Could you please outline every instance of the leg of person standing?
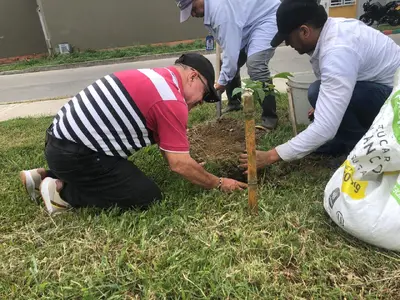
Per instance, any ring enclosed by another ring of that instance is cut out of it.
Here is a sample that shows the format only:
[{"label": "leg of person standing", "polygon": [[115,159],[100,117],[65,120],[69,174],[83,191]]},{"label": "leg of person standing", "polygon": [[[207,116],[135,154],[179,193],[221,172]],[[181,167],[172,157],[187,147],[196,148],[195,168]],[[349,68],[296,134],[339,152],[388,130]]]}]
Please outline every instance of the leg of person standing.
[{"label": "leg of person standing", "polygon": [[[261,51],[256,52],[248,57],[247,62],[248,73],[251,80],[255,81],[259,81],[263,82],[265,88],[265,84],[273,83],[270,75],[269,62],[274,55],[276,49],[272,49],[272,48]],[[275,95],[271,94],[267,94],[263,100],[262,105],[263,112],[262,113],[262,121],[261,125],[263,129],[273,130],[277,127],[278,117],[276,111],[276,100]]]},{"label": "leg of person standing", "polygon": [[[346,155],[350,152],[369,129],[384,103],[390,95],[392,91],[392,88],[378,83],[360,81],[356,83],[351,99],[338,130],[334,138],[316,150],[314,153],[335,156]],[[315,109],[317,101],[321,82],[318,80],[311,84],[308,91],[308,98],[311,106]]]},{"label": "leg of person standing", "polygon": [[[228,104],[226,108],[223,110],[223,113],[227,113],[233,111],[237,111],[242,109],[241,100],[241,95],[240,93],[235,95],[236,96],[232,96],[232,94],[235,88],[240,87],[241,87],[241,83],[240,68],[245,64],[247,59],[247,55],[243,48],[239,55],[238,63],[237,68],[237,72],[234,78],[227,84],[226,88],[226,92],[228,100]],[[222,61],[221,64],[222,66]]]}]

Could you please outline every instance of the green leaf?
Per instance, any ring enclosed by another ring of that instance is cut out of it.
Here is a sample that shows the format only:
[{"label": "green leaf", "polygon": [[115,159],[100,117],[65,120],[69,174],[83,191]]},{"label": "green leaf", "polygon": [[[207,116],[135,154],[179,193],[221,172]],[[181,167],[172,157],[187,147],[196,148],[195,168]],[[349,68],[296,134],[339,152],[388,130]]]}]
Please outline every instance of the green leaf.
[{"label": "green leaf", "polygon": [[267,84],[265,88],[263,88],[267,91],[270,91],[275,89],[275,85],[273,84],[268,84],[268,86]]},{"label": "green leaf", "polygon": [[258,88],[263,88],[263,83],[260,81],[256,81],[254,82]]},{"label": "green leaf", "polygon": [[253,81],[249,78],[247,78],[243,80],[244,84],[247,85],[253,83]]},{"label": "green leaf", "polygon": [[291,73],[287,72],[282,72],[280,73],[279,73],[273,76],[273,78],[281,78],[288,79],[289,77],[293,77],[293,76]]},{"label": "green leaf", "polygon": [[260,87],[255,83],[251,83],[247,85],[246,84],[246,88],[250,88],[250,89],[254,90]]},{"label": "green leaf", "polygon": [[232,93],[232,97],[238,94],[243,92],[243,88],[239,87],[238,87],[234,89]]},{"label": "green leaf", "polygon": [[262,102],[263,100],[264,99],[266,94],[265,93],[263,89],[261,88],[257,88],[256,90],[255,88],[255,93],[256,91],[258,97]]},{"label": "green leaf", "polygon": [[244,83],[246,88],[256,89],[257,88],[261,88],[262,86],[262,82],[258,81],[254,81],[250,79],[244,79],[243,81]]}]

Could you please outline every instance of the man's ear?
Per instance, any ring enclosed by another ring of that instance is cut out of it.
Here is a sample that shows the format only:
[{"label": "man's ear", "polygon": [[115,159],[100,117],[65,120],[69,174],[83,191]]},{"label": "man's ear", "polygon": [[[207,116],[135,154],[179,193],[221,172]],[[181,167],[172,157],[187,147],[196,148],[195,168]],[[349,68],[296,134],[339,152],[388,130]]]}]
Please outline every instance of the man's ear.
[{"label": "man's ear", "polygon": [[197,75],[196,72],[192,71],[191,71],[189,75],[190,77],[189,76],[190,82],[193,82],[195,79]]},{"label": "man's ear", "polygon": [[193,74],[195,73],[191,71],[189,72],[187,72],[187,83],[190,87],[194,81],[195,76]]},{"label": "man's ear", "polygon": [[300,32],[303,37],[305,38],[309,38],[311,34],[311,28],[306,25],[302,25],[300,28]]}]

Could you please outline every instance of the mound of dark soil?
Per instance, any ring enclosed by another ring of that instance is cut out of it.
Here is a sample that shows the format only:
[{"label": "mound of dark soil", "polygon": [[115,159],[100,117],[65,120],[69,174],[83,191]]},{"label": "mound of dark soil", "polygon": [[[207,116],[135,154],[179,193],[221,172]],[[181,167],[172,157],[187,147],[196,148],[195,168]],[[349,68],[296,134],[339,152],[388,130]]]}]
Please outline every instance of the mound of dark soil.
[{"label": "mound of dark soil", "polygon": [[[188,135],[191,146],[191,155],[197,162],[213,162],[219,165],[222,173],[219,175],[243,180],[246,176],[242,174],[243,171],[238,168],[238,159],[240,154],[246,149],[245,134],[245,122],[228,118],[222,118],[220,119],[200,124],[189,130]],[[256,130],[256,143],[265,132]]]}]

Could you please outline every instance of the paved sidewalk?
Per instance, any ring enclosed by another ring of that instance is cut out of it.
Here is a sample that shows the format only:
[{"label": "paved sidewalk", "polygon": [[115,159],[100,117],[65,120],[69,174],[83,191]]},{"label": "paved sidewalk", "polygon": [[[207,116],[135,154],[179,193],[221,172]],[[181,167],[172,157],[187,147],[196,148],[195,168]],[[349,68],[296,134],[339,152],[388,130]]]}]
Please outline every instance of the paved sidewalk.
[{"label": "paved sidewalk", "polygon": [[0,121],[3,121],[15,118],[24,117],[35,117],[48,116],[55,115],[58,111],[70,98],[65,99],[51,100],[47,100],[31,102],[25,102],[8,104],[4,104],[0,105]]},{"label": "paved sidewalk", "polygon": [[[0,104],[0,122],[15,118],[26,117],[54,116],[64,104],[70,100],[69,96],[68,98],[59,99],[53,100],[53,99],[28,102],[23,102],[4,104]],[[286,80],[282,79],[276,79],[274,82],[277,89],[281,92],[286,92]],[[223,101],[227,100],[226,99],[226,94],[223,94]]]}]

